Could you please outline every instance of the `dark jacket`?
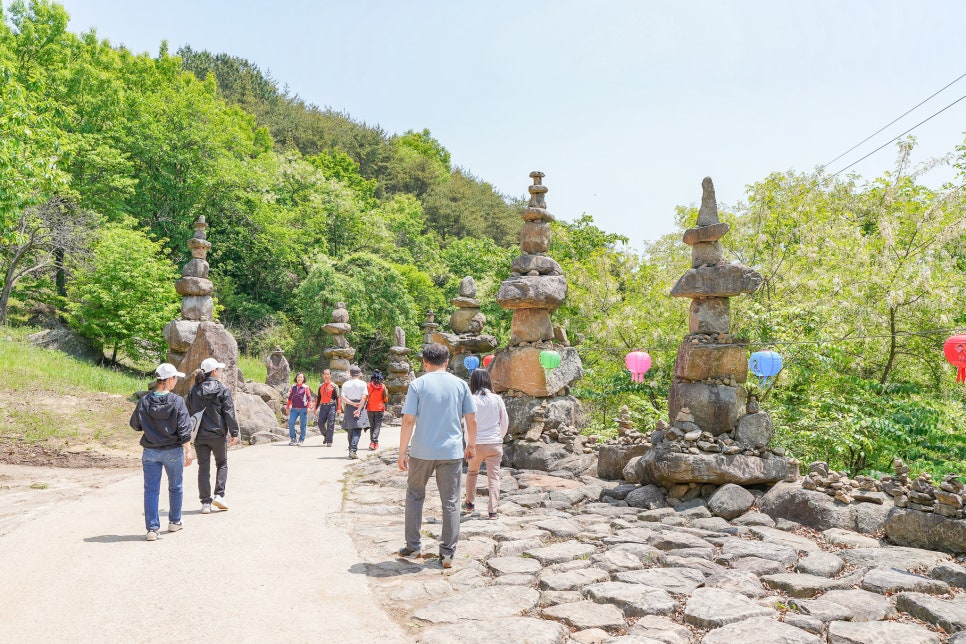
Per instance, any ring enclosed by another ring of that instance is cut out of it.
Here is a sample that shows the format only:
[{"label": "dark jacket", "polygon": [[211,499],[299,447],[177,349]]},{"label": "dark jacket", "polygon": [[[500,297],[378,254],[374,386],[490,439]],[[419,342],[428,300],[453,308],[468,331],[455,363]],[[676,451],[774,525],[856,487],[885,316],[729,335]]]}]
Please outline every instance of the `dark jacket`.
[{"label": "dark jacket", "polygon": [[229,433],[234,437],[239,436],[239,427],[236,419],[234,406],[232,397],[227,387],[219,381],[209,377],[199,384],[192,387],[188,394],[187,403],[188,408],[192,414],[204,410],[198,434],[199,438],[208,435],[225,436]]},{"label": "dark jacket", "polygon": [[146,394],[138,402],[129,422],[133,429],[144,432],[139,442],[142,447],[153,449],[169,449],[179,447],[190,441],[191,431],[191,421],[184,399],[174,393],[168,392],[162,395]]}]

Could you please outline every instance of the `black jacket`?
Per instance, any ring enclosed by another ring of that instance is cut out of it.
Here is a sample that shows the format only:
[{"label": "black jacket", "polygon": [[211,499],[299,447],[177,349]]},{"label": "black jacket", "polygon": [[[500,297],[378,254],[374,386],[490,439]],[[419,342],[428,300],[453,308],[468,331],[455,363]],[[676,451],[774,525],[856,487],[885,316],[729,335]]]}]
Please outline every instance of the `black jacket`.
[{"label": "black jacket", "polygon": [[168,449],[178,447],[190,441],[191,429],[191,421],[184,399],[176,394],[169,392],[162,395],[146,394],[138,402],[129,422],[133,429],[144,432],[139,442],[142,447],[154,449]]},{"label": "black jacket", "polygon": [[188,408],[192,415],[204,409],[198,436],[225,436],[229,433],[234,437],[239,436],[239,427],[236,419],[234,406],[232,397],[227,387],[219,381],[209,377],[201,383],[192,387],[188,394],[187,403]]}]

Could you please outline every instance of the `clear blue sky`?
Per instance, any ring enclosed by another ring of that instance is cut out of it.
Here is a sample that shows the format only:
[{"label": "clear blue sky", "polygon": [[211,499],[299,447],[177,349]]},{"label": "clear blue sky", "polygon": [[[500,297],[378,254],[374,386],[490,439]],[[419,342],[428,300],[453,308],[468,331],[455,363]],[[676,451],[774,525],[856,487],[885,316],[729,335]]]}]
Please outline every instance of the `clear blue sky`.
[{"label": "clear blue sky", "polygon": [[[550,211],[567,221],[589,212],[603,229],[628,235],[634,248],[673,230],[674,206],[699,202],[701,178],[712,175],[722,204],[742,200],[745,186],[776,170],[810,171],[844,151],[966,71],[966,3],[957,1],[911,2],[822,0],[805,2],[486,1],[341,1],[337,2],[226,0],[61,0],[72,16],[71,29],[79,33],[92,28],[115,44],[156,54],[163,39],[173,51],[184,45],[248,58],[309,102],[339,110],[391,132],[427,128],[451,151],[453,161],[511,195],[524,196],[530,170],[545,171]],[[965,140],[966,99],[915,131],[919,141],[917,160],[947,154]],[[966,78],[830,168],[835,170],[868,152],[966,93]],[[852,169],[870,178],[894,166],[895,152],[891,146]],[[927,183],[938,183],[954,176],[949,171],[934,173]]]}]

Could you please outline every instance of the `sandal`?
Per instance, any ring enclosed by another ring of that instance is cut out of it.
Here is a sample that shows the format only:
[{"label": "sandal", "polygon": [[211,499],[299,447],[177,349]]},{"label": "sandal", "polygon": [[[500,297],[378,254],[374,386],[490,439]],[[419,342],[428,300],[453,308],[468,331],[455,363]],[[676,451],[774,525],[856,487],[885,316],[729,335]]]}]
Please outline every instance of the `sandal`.
[{"label": "sandal", "polygon": [[464,502],[462,507],[464,511],[468,512],[472,512],[475,510],[475,506],[473,503],[465,502]]}]

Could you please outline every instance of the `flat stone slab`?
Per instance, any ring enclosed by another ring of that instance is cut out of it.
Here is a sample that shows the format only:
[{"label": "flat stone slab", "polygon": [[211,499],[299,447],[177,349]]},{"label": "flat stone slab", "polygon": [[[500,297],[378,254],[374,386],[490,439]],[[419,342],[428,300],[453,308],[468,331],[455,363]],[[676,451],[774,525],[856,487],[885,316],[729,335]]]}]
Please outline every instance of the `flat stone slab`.
[{"label": "flat stone slab", "polygon": [[881,595],[858,589],[851,589],[847,590],[831,590],[822,595],[821,600],[839,604],[851,613],[851,621],[879,621],[895,615],[896,611],[888,599]]},{"label": "flat stone slab", "polygon": [[713,544],[701,538],[685,532],[667,531],[668,532],[656,533],[647,539],[648,544],[665,551],[690,548],[714,548]]},{"label": "flat stone slab", "polygon": [[937,514],[894,508],[885,521],[884,528],[887,538],[892,542],[900,545],[934,549],[957,553],[966,553],[966,520],[948,518]]},{"label": "flat stone slab", "polygon": [[881,546],[878,540],[868,536],[855,532],[838,528],[831,528],[822,532],[823,536],[828,543],[842,547],[849,548],[877,548]]},{"label": "flat stone slab", "polygon": [[482,621],[477,621],[432,627],[422,632],[418,640],[422,644],[451,644],[456,641],[465,644],[492,644],[496,642],[527,642],[533,644],[563,644],[570,632],[564,625],[553,621],[524,617],[506,617]]},{"label": "flat stone slab", "polygon": [[575,536],[582,531],[581,526],[573,521],[557,517],[553,517],[531,524],[535,527],[547,531],[555,537],[569,539]]},{"label": "flat stone slab", "polygon": [[678,605],[668,592],[660,589],[639,584],[619,582],[604,582],[590,585],[583,589],[584,595],[598,603],[614,605],[621,609],[626,616],[661,615],[667,615],[673,613]]},{"label": "flat stone slab", "polygon": [[916,548],[900,547],[881,547],[877,548],[859,548],[844,550],[840,554],[848,563],[862,567],[873,567],[882,566],[912,570],[925,567],[931,567],[941,562],[952,560],[948,554]]},{"label": "flat stone slab", "polygon": [[583,569],[567,571],[546,571],[540,575],[540,589],[545,590],[563,591],[570,590],[578,590],[589,584],[605,581],[611,577],[607,571],[597,568],[589,567]]},{"label": "flat stone slab", "polygon": [[419,609],[413,615],[415,619],[433,623],[452,623],[464,620],[490,620],[496,618],[514,616],[532,608],[537,604],[540,594],[536,589],[514,586],[489,586],[462,591],[449,597],[438,600]]},{"label": "flat stone slab", "polygon": [[823,599],[796,599],[789,602],[791,606],[803,615],[811,616],[823,622],[840,621],[848,621],[852,619],[853,613],[850,609],[841,604]]},{"label": "flat stone slab", "polygon": [[868,591],[883,594],[891,594],[902,591],[907,591],[934,594],[947,594],[950,590],[949,585],[942,581],[921,576],[899,569],[883,567],[877,567],[867,572],[863,578],[861,588]]},{"label": "flat stone slab", "polygon": [[941,640],[938,634],[917,625],[888,621],[860,622],[837,621],[829,623],[828,638],[828,644],[939,644]]},{"label": "flat stone slab", "polygon": [[704,583],[705,587],[712,588],[718,588],[739,593],[748,597],[757,598],[765,596],[767,592],[762,585],[758,577],[753,572],[742,570],[733,570],[729,569],[707,578]]},{"label": "flat stone slab", "polygon": [[897,609],[925,621],[941,627],[948,633],[954,633],[966,630],[966,598],[960,597],[953,600],[943,600],[926,594],[913,592],[901,592],[896,597],[896,605]]},{"label": "flat stone slab", "polygon": [[966,588],[966,568],[958,564],[951,562],[945,562],[937,565],[929,571],[929,576],[934,579],[938,579],[958,588]]},{"label": "flat stone slab", "polygon": [[615,580],[632,584],[639,584],[660,589],[675,594],[689,594],[704,584],[705,576],[701,571],[688,568],[653,568],[649,569],[615,573]]},{"label": "flat stone slab", "polygon": [[802,573],[815,575],[823,577],[832,577],[836,575],[844,568],[845,564],[841,557],[830,553],[820,551],[812,553],[807,556],[800,559],[796,566],[796,571]]},{"label": "flat stone slab", "polygon": [[702,628],[718,628],[728,624],[756,617],[766,617],[773,618],[777,616],[777,612],[773,609],[762,606],[745,597],[726,590],[711,588],[698,588],[692,594],[685,606],[683,616],[686,623]]},{"label": "flat stone slab", "polygon": [[[545,616],[562,621],[567,624],[579,629],[599,628],[606,629],[621,628],[626,626],[625,618],[621,610],[610,604],[599,604],[593,601],[586,600],[577,602],[564,604],[547,608],[542,611]],[[496,641],[513,641],[502,638]]]},{"label": "flat stone slab", "polygon": [[692,640],[691,631],[686,627],[673,621],[669,617],[653,616],[642,616],[628,631],[627,637],[643,639],[629,640],[630,642],[641,641],[645,644],[651,644],[651,642],[659,642],[663,644],[691,644]]},{"label": "flat stone slab", "polygon": [[798,573],[780,573],[780,574],[761,576],[761,582],[770,588],[782,591],[791,597],[802,598],[809,598],[826,591],[843,587],[844,582],[814,575]]},{"label": "flat stone slab", "polygon": [[712,630],[706,634],[702,640],[702,644],[815,644],[824,644],[824,639],[801,629],[778,621],[774,618],[762,617],[755,617],[746,620],[731,624]]},{"label": "flat stone slab", "polygon": [[751,533],[763,541],[787,546],[797,550],[812,553],[822,552],[821,548],[813,541],[805,537],[775,528],[763,526],[753,526],[749,528]]},{"label": "flat stone slab", "polygon": [[538,561],[532,558],[518,557],[495,557],[487,560],[486,565],[494,572],[500,575],[526,573],[535,573],[540,571],[542,567]]},{"label": "flat stone slab", "polygon": [[794,564],[798,559],[798,552],[794,549],[785,545],[734,538],[723,543],[721,556],[722,560],[730,561],[736,559],[746,557],[755,557],[775,561],[784,565]]},{"label": "flat stone slab", "polygon": [[574,560],[585,556],[589,556],[597,550],[594,546],[576,541],[566,541],[547,546],[526,551],[526,555],[535,559],[544,565],[550,565]]},{"label": "flat stone slab", "polygon": [[455,592],[448,582],[438,579],[429,579],[425,580],[404,581],[395,585],[390,592],[389,596],[393,601],[404,602],[422,603],[426,601],[436,600],[451,595]]},{"label": "flat stone slab", "polygon": [[642,483],[653,483],[666,487],[681,483],[706,483],[719,485],[729,483],[741,485],[749,485],[778,482],[784,480],[789,473],[789,466],[786,460],[778,457],[763,459],[756,456],[711,454],[689,454],[657,450],[651,450],[637,461],[637,472]]}]

